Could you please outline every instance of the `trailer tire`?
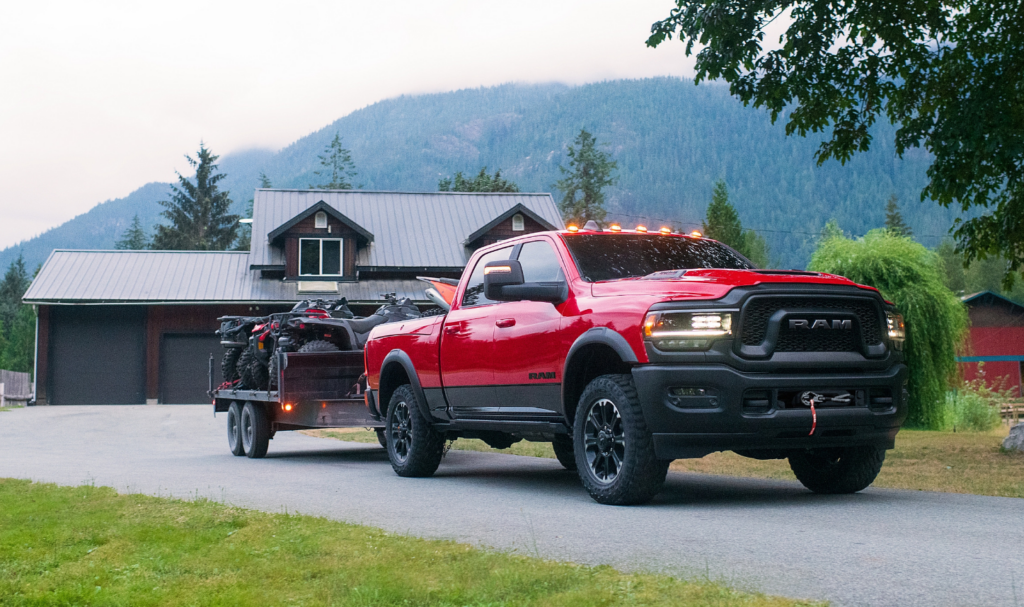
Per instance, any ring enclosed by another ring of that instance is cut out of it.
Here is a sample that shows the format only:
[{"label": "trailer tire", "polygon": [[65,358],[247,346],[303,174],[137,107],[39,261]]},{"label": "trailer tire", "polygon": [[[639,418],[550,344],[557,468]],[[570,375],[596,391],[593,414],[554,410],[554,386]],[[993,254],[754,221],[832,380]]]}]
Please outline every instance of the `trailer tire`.
[{"label": "trailer tire", "polygon": [[575,419],[573,440],[578,472],[584,487],[596,502],[613,505],[633,505],[646,503],[659,493],[665,481],[669,464],[669,460],[658,460],[654,452],[653,437],[646,423],[632,376],[624,374],[598,376],[589,383],[580,398]]},{"label": "trailer tire", "polygon": [[221,364],[223,381],[231,382],[239,378],[237,364],[239,358],[243,351],[243,348],[227,348],[223,354]]},{"label": "trailer tire", "polygon": [[340,351],[338,346],[330,342],[323,340],[313,340],[301,346],[298,351],[303,353],[310,352],[331,352]]},{"label": "trailer tire", "polygon": [[239,383],[238,387],[242,389],[258,389],[259,387],[255,382],[252,372],[253,358],[252,351],[246,346],[240,354],[236,363],[236,367],[239,375]]},{"label": "trailer tire", "polygon": [[886,455],[885,449],[867,446],[811,450],[794,453],[789,456],[790,467],[799,481],[808,489],[818,494],[847,494],[859,492],[872,484],[880,471]]},{"label": "trailer tire", "polygon": [[436,431],[423,416],[415,392],[409,384],[404,384],[395,390],[389,402],[385,431],[386,435],[388,456],[394,470],[401,477],[429,477],[437,470],[444,453],[444,435]]},{"label": "trailer tire", "polygon": [[242,409],[240,429],[243,446],[246,456],[250,458],[261,458],[265,456],[268,450],[270,435],[270,424],[264,407],[260,403],[247,402]]},{"label": "trailer tire", "polygon": [[577,471],[577,466],[575,458],[574,445],[571,435],[563,434],[555,435],[552,446],[557,459],[564,468],[569,471]]},{"label": "trailer tire", "polygon": [[231,452],[234,456],[241,456],[246,454],[242,444],[241,431],[241,407],[237,401],[233,401],[228,408],[227,417],[227,428],[229,448]]}]

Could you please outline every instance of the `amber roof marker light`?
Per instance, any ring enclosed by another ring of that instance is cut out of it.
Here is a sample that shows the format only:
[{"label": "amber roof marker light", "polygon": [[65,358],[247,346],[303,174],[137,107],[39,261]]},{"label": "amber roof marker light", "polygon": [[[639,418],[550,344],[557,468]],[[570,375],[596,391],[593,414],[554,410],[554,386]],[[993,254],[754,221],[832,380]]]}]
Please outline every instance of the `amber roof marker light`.
[{"label": "amber roof marker light", "polygon": [[701,232],[695,230],[691,232],[690,235],[695,238],[701,238],[702,236]]},{"label": "amber roof marker light", "polygon": [[663,226],[659,229],[660,234],[667,235],[671,234],[671,229],[668,227]]},{"label": "amber roof marker light", "polygon": [[571,233],[575,233],[579,231],[579,228],[575,225],[570,225],[566,227],[567,231]]},{"label": "amber roof marker light", "polygon": [[608,229],[612,232],[621,232],[622,228],[619,224],[611,224]]},{"label": "amber roof marker light", "polygon": [[635,229],[636,232],[641,233],[647,233],[648,231],[647,227],[642,225],[638,225]]}]

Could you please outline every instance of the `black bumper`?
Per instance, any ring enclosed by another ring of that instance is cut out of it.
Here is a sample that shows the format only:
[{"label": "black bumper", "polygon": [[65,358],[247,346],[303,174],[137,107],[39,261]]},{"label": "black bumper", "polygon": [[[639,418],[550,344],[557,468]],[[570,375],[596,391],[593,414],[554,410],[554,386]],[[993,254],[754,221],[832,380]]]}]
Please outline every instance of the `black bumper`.
[{"label": "black bumper", "polygon": [[[654,436],[655,449],[658,459],[675,459],[699,457],[718,451],[755,451],[765,456],[783,456],[787,450],[829,447],[869,445],[890,449],[907,411],[905,388],[908,368],[898,363],[883,371],[803,374],[744,373],[724,365],[674,365],[650,364],[634,367],[632,372],[646,421]],[[816,406],[817,422],[812,435],[812,414],[809,408],[795,404],[793,396],[803,391],[838,391],[848,391],[855,397],[849,405],[827,403]],[[681,395],[672,388],[692,388]],[[891,399],[891,404],[884,403],[885,394]]]}]

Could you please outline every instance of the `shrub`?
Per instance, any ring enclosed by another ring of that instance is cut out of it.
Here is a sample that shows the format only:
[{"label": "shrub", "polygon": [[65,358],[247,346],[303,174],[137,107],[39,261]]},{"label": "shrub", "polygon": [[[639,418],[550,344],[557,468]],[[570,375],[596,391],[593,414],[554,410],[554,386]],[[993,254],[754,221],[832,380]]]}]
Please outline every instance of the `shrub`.
[{"label": "shrub", "polygon": [[862,238],[852,240],[836,234],[824,238],[812,257],[808,270],[842,275],[856,282],[877,288],[885,299],[893,302],[906,321],[905,359],[909,369],[909,425],[933,429],[948,428],[948,409],[945,405],[947,391],[957,376],[956,350],[963,342],[968,321],[965,305],[945,286],[940,269],[940,261],[935,254],[910,238],[897,236],[885,230],[873,230]]},{"label": "shrub", "polygon": [[948,419],[954,431],[962,430],[969,431],[987,431],[996,428],[1001,422],[1000,408],[1012,398],[1013,389],[1007,387],[1010,377],[1001,377],[990,383],[986,381],[983,367],[984,363],[979,363],[978,378],[964,383],[957,391],[947,393],[946,402]]}]

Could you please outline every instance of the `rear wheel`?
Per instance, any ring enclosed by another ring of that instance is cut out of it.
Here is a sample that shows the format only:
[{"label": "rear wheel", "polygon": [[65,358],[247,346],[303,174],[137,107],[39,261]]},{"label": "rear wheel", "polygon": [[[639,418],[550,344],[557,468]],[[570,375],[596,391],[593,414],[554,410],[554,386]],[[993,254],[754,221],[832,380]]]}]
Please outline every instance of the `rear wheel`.
[{"label": "rear wheel", "polygon": [[240,426],[242,443],[245,455],[250,458],[263,458],[268,450],[270,435],[270,424],[265,410],[262,405],[251,402],[247,402],[242,409]]},{"label": "rear wheel", "polygon": [[559,462],[566,470],[573,471],[577,471],[573,442],[571,435],[556,435],[552,443],[553,450]]},{"label": "rear wheel", "polygon": [[245,454],[241,436],[241,408],[238,402],[232,402],[229,407],[227,414],[227,428],[229,447],[232,454],[236,456],[240,456]]},{"label": "rear wheel", "polygon": [[630,375],[604,375],[595,379],[588,385],[580,399],[575,419],[573,439],[576,463],[581,480],[593,499],[603,504],[622,505],[642,504],[652,499],[662,488],[670,462],[657,459],[654,452],[653,439],[644,419],[633,380]]},{"label": "rear wheel", "polygon": [[248,389],[259,389],[252,374],[252,366],[254,362],[252,352],[250,348],[246,347],[240,354],[237,360],[236,367],[239,378],[239,388]]},{"label": "rear wheel", "polygon": [[789,455],[790,466],[798,480],[807,488],[816,493],[827,494],[846,494],[858,492],[871,485],[879,473],[885,458],[885,449],[864,446],[854,447],[809,450]]},{"label": "rear wheel", "polygon": [[432,475],[438,467],[444,452],[444,435],[435,431],[421,413],[418,400],[410,385],[406,384],[396,389],[389,403],[386,421],[386,438],[388,455],[394,470],[401,477],[424,477]]},{"label": "rear wheel", "polygon": [[[249,367],[252,383],[252,389],[257,390],[264,390],[268,388],[269,380],[269,373],[268,369],[256,356],[252,356]],[[273,358],[273,352],[269,355]]]},{"label": "rear wheel", "polygon": [[231,382],[238,379],[238,372],[237,363],[240,355],[242,354],[243,348],[227,348],[223,354],[221,363],[223,380],[227,382]]}]

